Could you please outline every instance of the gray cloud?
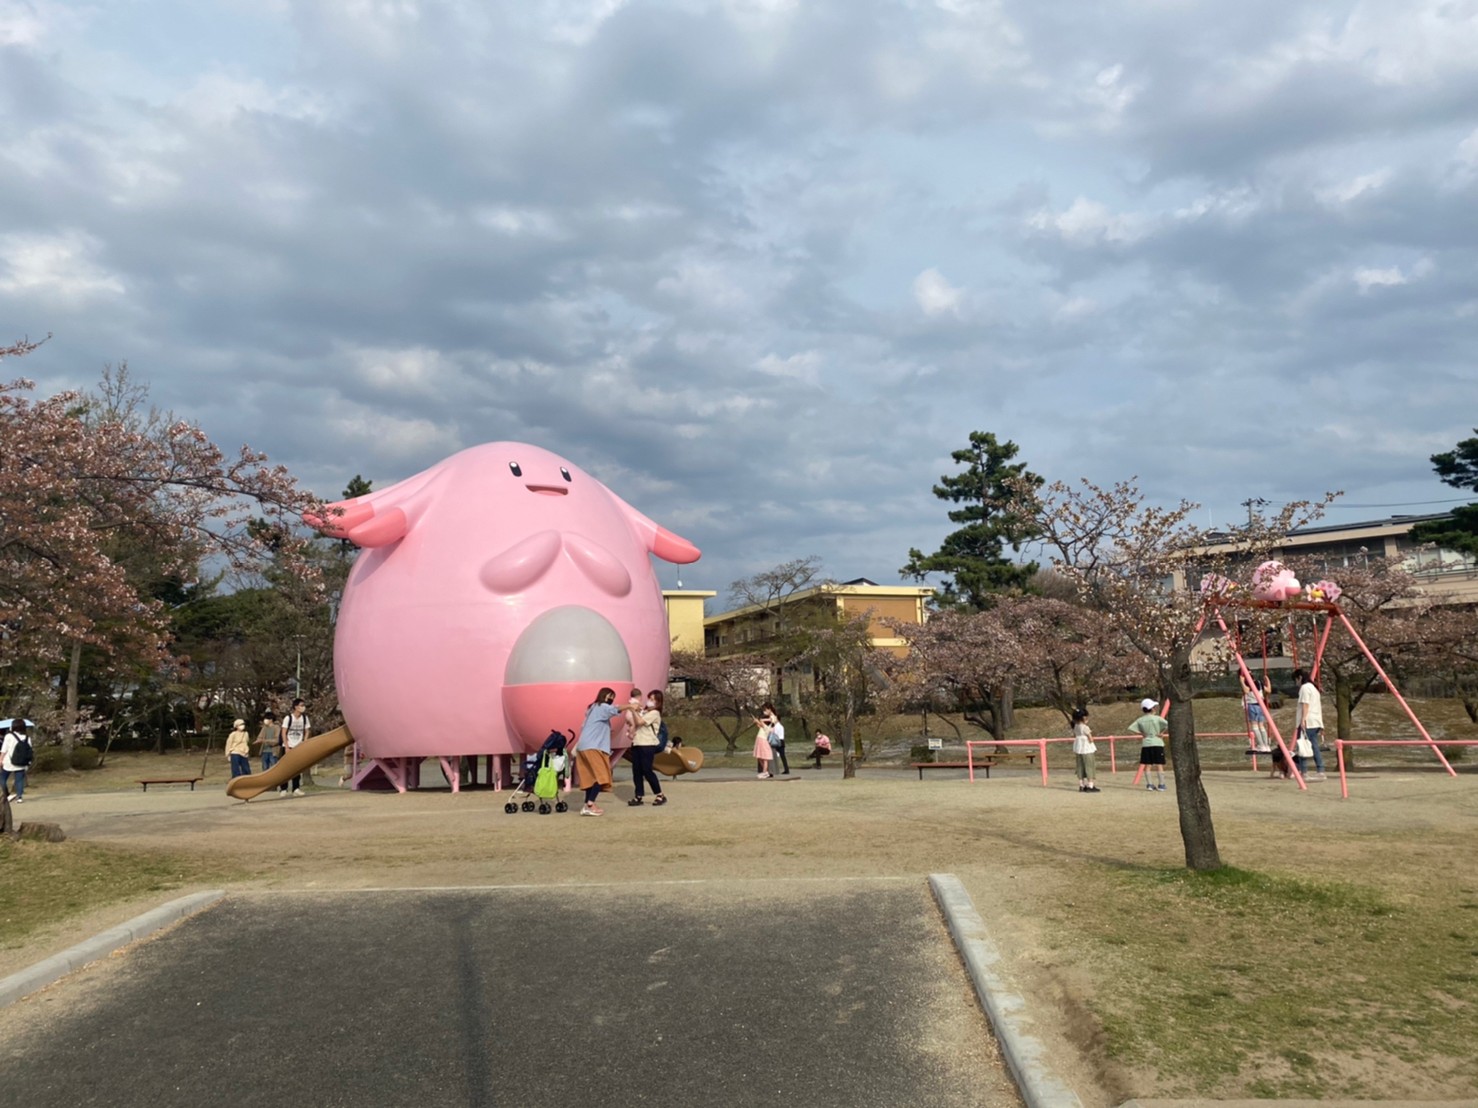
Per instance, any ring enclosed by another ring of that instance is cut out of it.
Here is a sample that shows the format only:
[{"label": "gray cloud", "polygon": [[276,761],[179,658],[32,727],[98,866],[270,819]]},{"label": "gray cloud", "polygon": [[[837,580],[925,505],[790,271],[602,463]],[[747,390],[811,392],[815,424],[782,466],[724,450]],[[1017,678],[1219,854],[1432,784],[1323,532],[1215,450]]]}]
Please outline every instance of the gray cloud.
[{"label": "gray cloud", "polygon": [[1130,4],[1112,12],[988,0],[546,2],[514,6],[296,2],[231,10],[217,40],[192,42],[167,5],[78,11],[0,0],[0,115],[13,139],[0,154],[0,324],[14,334],[57,334],[24,368],[49,388],[87,383],[102,362],[127,358],[157,397],[227,442],[252,441],[330,495],[357,472],[387,484],[478,441],[529,440],[566,454],[707,552],[683,582],[713,588],[787,558],[817,552],[836,575],[892,580],[910,545],[931,548],[951,526],[929,490],[974,428],[1013,438],[1038,473],[1108,482],[1138,472],[1152,497],[1202,500],[1220,522],[1248,495],[1299,497],[1345,487],[1355,502],[1441,499],[1425,457],[1470,433],[1478,387],[1470,367],[1478,298],[1478,94],[1471,13],[1443,4]]}]

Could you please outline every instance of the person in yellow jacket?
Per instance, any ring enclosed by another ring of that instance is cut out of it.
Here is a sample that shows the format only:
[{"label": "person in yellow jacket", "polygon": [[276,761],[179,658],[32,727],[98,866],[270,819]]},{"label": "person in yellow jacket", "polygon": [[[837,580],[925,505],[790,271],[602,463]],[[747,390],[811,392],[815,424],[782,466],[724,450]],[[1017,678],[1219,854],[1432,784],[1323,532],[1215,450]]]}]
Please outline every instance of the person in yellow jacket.
[{"label": "person in yellow jacket", "polygon": [[251,774],[250,755],[250,738],[244,719],[235,719],[232,732],[227,737],[225,751],[229,759],[231,778]]}]

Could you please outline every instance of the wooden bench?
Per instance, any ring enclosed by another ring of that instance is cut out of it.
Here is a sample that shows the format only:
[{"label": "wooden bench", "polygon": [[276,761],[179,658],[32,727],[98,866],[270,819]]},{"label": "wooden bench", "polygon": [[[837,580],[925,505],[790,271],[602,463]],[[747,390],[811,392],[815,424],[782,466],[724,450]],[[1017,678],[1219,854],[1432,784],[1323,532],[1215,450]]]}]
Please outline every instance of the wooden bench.
[{"label": "wooden bench", "polygon": [[[991,767],[1002,762],[1023,759],[1033,766],[1037,755],[1037,751],[1023,751],[1025,752],[993,753],[977,757],[974,762],[975,770],[984,772],[984,776],[989,780]],[[918,770],[919,779],[922,780],[924,769],[969,769],[971,763],[964,761],[953,762],[911,762],[910,766]]]},{"label": "wooden bench", "polygon": [[[969,769],[969,762],[958,761],[960,762],[910,762],[911,767],[918,770],[919,780],[922,780],[924,770],[932,769]],[[985,763],[983,767],[988,778],[989,776],[989,763]],[[982,762],[976,762],[977,768],[982,766]]]},{"label": "wooden bench", "polygon": [[200,775],[190,777],[160,777],[141,779],[137,779],[146,793],[149,784],[173,784],[188,783],[192,792],[196,783],[204,779]]}]

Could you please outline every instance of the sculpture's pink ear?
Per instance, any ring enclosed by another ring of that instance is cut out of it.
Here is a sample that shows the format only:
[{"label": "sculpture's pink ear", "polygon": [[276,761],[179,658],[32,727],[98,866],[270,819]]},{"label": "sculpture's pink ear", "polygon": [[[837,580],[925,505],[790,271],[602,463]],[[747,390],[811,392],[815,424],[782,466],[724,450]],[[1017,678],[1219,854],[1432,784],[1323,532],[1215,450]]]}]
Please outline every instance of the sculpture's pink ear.
[{"label": "sculpture's pink ear", "polygon": [[689,541],[661,527],[616,496],[626,514],[629,521],[649,551],[664,560],[678,564],[687,564],[697,561],[701,556],[700,550]]},{"label": "sculpture's pink ear", "polygon": [[697,561],[701,556],[701,551],[689,541],[657,525],[655,529],[655,536],[650,548],[656,556],[672,563],[687,564]]}]

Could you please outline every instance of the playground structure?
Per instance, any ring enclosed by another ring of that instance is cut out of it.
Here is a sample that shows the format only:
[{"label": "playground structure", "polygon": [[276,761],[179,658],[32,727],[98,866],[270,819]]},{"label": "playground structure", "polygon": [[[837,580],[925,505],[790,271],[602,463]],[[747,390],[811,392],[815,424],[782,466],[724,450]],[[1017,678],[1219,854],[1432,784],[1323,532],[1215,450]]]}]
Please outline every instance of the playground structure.
[{"label": "playground structure", "polygon": [[[1307,673],[1316,685],[1332,630],[1338,625],[1348,635],[1417,730],[1421,740],[1336,740],[1343,797],[1349,797],[1343,754],[1344,747],[1363,745],[1428,747],[1449,776],[1457,776],[1452,766],[1338,603],[1341,591],[1335,583],[1325,580],[1302,588],[1290,572],[1277,562],[1265,562],[1254,572],[1252,596],[1242,595],[1235,584],[1214,575],[1202,580],[1203,610],[1194,632],[1197,639],[1209,623],[1214,623],[1231,650],[1237,671],[1261,710],[1267,728],[1301,790],[1308,788],[1306,781],[1263,696],[1262,682],[1256,679],[1247,665],[1239,635],[1226,623],[1225,610],[1272,611],[1289,614],[1305,612],[1313,614],[1315,651]],[[1298,667],[1297,638],[1293,636],[1293,662]]]},{"label": "playground structure", "polygon": [[[1261,681],[1256,679],[1247,663],[1239,636],[1226,620],[1226,610],[1274,611],[1290,615],[1301,612],[1313,613],[1316,645],[1308,673],[1316,684],[1333,628],[1338,625],[1354,642],[1422,738],[1418,740],[1333,740],[1343,798],[1349,797],[1345,750],[1356,747],[1429,748],[1448,775],[1456,777],[1456,771],[1339,605],[1340,588],[1329,580],[1302,587],[1292,573],[1276,562],[1266,562],[1254,572],[1252,596],[1241,595],[1239,586],[1225,578],[1209,575],[1202,581],[1203,607],[1192,637],[1197,641],[1210,623],[1214,625],[1229,647],[1239,675],[1261,709],[1266,727],[1301,790],[1307,790],[1307,783],[1264,698]],[[1043,787],[1049,786],[1048,747],[1054,743],[1072,743],[1072,738],[1046,737],[1037,739],[973,740],[965,742],[969,780],[975,781],[976,748],[1035,749]],[[1110,743],[1110,772],[1117,773],[1115,742],[1137,736],[1094,736]],[[1245,731],[1254,772],[1258,767],[1250,720]],[[1222,732],[1196,736],[1200,738],[1235,738],[1244,733]],[[1478,746],[1478,740],[1456,740],[1449,745]],[[1296,636],[1292,637],[1294,665],[1299,665]],[[1144,767],[1138,767],[1134,781],[1137,785]],[[1162,716],[1168,714],[1168,701],[1160,707]]]},{"label": "playground structure", "polygon": [[[383,490],[329,505],[304,521],[324,533],[362,548],[343,590],[334,639],[335,682],[346,727],[303,744],[287,778],[352,743],[350,787],[405,791],[418,785],[422,760],[436,759],[456,792],[467,763],[487,758],[488,783],[501,788],[514,760],[536,750],[552,728],[577,727],[600,687],[651,689],[665,687],[671,650],[665,604],[649,555],[684,565],[700,558],[699,548],[649,519],[571,461],[527,443],[497,442],[470,448]],[[235,779],[233,796],[255,795],[283,778],[275,767],[266,773]],[[628,744],[618,717],[612,728],[613,758]]]}]

